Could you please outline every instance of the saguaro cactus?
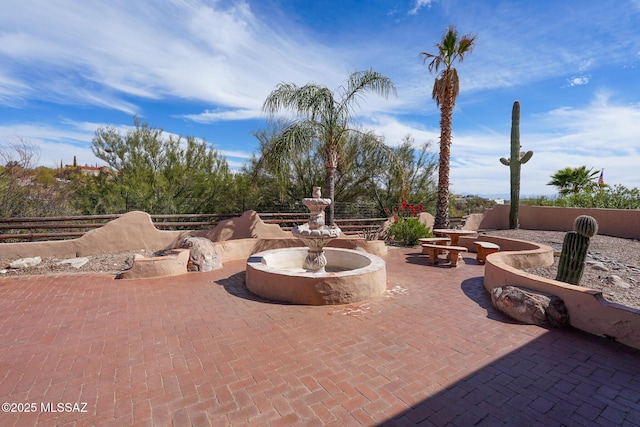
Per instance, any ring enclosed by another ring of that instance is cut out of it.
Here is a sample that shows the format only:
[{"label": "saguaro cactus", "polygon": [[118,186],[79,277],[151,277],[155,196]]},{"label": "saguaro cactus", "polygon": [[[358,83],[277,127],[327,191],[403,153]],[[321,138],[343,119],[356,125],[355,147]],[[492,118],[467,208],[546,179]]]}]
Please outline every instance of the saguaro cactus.
[{"label": "saguaro cactus", "polygon": [[510,203],[509,226],[512,230],[518,228],[519,202],[521,166],[530,160],[533,155],[533,151],[521,152],[519,123],[520,125],[520,105],[519,101],[515,101],[513,105],[512,112],[511,141],[510,159],[500,158],[500,162],[505,165],[510,167],[510,175],[511,197]]},{"label": "saguaro cactus", "polygon": [[577,217],[574,223],[574,231],[568,232],[565,236],[559,261],[558,270],[556,280],[571,284],[578,285],[584,270],[585,261],[591,237],[597,233],[598,227],[597,221],[593,217],[582,215]]}]

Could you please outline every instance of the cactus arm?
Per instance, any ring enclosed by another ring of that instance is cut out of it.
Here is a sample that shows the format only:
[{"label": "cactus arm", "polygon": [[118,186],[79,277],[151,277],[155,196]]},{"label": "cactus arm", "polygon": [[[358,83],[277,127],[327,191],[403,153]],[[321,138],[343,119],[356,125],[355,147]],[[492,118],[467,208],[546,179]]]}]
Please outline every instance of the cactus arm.
[{"label": "cactus arm", "polygon": [[504,158],[500,158],[500,162],[504,165],[506,166],[510,166],[510,159],[507,159],[503,157]]},{"label": "cactus arm", "polygon": [[529,151],[525,153],[521,153],[520,162],[521,164],[525,164],[526,163],[530,160],[533,155],[533,151]]}]

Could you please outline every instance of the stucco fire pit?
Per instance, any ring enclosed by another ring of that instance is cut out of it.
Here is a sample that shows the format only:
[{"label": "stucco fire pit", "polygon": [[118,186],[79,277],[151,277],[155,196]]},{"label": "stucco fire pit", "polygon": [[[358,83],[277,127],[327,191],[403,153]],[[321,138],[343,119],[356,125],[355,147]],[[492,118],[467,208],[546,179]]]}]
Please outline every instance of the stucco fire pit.
[{"label": "stucco fire pit", "polygon": [[368,253],[349,249],[325,248],[324,253],[327,260],[325,271],[319,272],[307,271],[303,266],[308,253],[307,248],[285,248],[256,253],[248,259],[246,270],[246,286],[251,292],[268,299],[296,304],[317,305],[346,304],[360,301],[382,295],[386,289],[386,268],[383,259]]}]

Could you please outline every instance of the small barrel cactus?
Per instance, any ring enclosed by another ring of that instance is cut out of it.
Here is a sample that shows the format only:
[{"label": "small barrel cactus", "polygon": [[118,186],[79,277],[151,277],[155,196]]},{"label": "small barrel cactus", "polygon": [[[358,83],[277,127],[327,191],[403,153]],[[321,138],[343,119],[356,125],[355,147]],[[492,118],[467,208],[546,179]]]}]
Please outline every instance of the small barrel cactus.
[{"label": "small barrel cactus", "polygon": [[585,215],[581,215],[576,218],[574,224],[574,231],[583,236],[589,238],[593,236],[597,233],[598,229],[598,224],[596,220],[592,217]]},{"label": "small barrel cactus", "polygon": [[568,232],[565,236],[559,261],[558,270],[556,280],[571,284],[578,285],[582,276],[584,269],[585,261],[591,237],[597,233],[598,227],[597,221],[593,217],[582,215],[577,217],[574,223],[574,231]]}]

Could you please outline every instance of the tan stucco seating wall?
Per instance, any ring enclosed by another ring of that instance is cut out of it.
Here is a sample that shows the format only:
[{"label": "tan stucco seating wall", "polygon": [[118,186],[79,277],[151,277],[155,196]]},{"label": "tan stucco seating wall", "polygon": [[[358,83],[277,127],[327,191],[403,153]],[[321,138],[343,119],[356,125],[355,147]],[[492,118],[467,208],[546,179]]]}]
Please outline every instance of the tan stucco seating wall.
[{"label": "tan stucco seating wall", "polygon": [[[614,339],[629,346],[640,349],[640,310],[609,302],[603,299],[602,292],[545,278],[522,271],[526,267],[547,266],[553,264],[553,247],[488,235],[481,235],[474,239],[488,241],[498,244],[502,251],[487,256],[485,267],[484,286],[490,293],[494,288],[508,285],[524,287],[555,295],[563,299],[568,311],[570,324],[576,328],[596,335]],[[473,238],[463,237],[461,243],[473,245]]]},{"label": "tan stucco seating wall", "polygon": [[[69,258],[135,250],[145,250],[156,251],[172,249],[178,247],[183,239],[190,235],[206,237],[213,240],[223,261],[246,258],[254,253],[270,249],[289,247],[303,246],[300,240],[293,237],[290,232],[282,231],[278,225],[264,224],[255,212],[247,211],[242,216],[223,221],[215,229],[199,231],[161,231],[155,227],[149,214],[139,211],[132,211],[96,229],[90,231],[78,239],[55,241],[8,243],[0,243],[0,258],[17,259],[38,256],[45,258]],[[386,247],[383,241],[368,241],[360,237],[343,236],[329,243],[329,246],[350,249],[360,248],[377,256],[386,256]]]},{"label": "tan stucco seating wall", "polygon": [[112,221],[97,229],[91,230],[78,239],[55,241],[8,243],[0,243],[0,258],[12,258],[16,259],[35,256],[39,256],[43,258],[67,258],[88,256],[104,253],[113,253],[134,250],[150,250],[154,251],[174,248],[178,246],[182,239],[190,234],[188,231],[163,231],[156,229],[149,214],[139,211],[132,211]]}]

